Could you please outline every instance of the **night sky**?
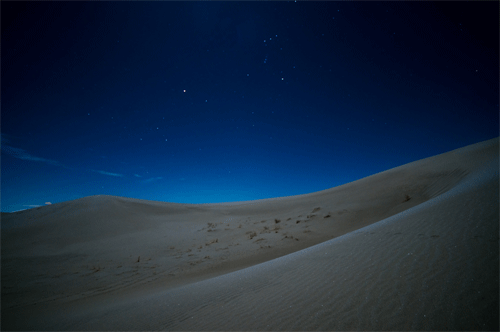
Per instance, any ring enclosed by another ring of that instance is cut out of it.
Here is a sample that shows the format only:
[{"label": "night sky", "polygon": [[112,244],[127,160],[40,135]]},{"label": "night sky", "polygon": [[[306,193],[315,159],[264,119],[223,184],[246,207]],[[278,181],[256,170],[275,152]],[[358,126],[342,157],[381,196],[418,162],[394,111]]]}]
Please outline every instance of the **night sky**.
[{"label": "night sky", "polygon": [[2,6],[1,193],[1,211],[9,212],[100,194],[182,203],[210,203],[249,200],[303,194],[338,186],[394,167],[499,136],[499,63],[498,2],[157,2],[3,2]]}]

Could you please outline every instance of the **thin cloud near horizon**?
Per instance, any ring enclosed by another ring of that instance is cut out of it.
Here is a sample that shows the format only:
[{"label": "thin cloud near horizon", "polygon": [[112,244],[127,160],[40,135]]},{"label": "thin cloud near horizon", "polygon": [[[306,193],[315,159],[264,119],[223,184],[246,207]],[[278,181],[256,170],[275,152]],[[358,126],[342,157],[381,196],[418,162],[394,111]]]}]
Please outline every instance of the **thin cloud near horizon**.
[{"label": "thin cloud near horizon", "polygon": [[163,177],[155,177],[151,178],[141,181],[141,183],[149,183],[159,180],[163,179]]},{"label": "thin cloud near horizon", "polygon": [[6,139],[2,136],[2,141],[1,150],[15,158],[22,160],[32,161],[43,162],[50,165],[59,166],[63,166],[57,161],[48,159],[35,156],[23,149],[10,146],[5,144],[4,142],[8,143],[8,140]]},{"label": "thin cloud near horizon", "polygon": [[[33,155],[24,149],[11,146],[9,144],[11,140],[7,136],[6,134],[2,133],[1,136],[1,150],[7,154],[13,157],[21,160],[41,162],[45,163],[50,165],[63,167],[69,169],[74,169],[61,164],[57,161],[39,157]],[[102,170],[95,170],[91,169],[91,171],[96,172],[100,174],[117,177],[124,177],[124,175],[122,174],[104,171]]]},{"label": "thin cloud near horizon", "polygon": [[101,170],[92,170],[92,171],[100,174],[112,176],[117,177],[124,177],[124,175],[122,174],[109,172]]},{"label": "thin cloud near horizon", "polygon": [[[5,144],[10,142],[10,140],[6,138],[4,134],[2,134],[2,138],[1,151],[5,152],[15,158],[22,160],[30,161],[43,162],[50,165],[57,166],[61,166],[70,169],[72,169],[61,164],[57,161],[39,157],[33,155],[22,148],[18,148]],[[101,170],[97,170],[91,169],[91,171],[104,175],[116,177],[124,177],[124,175],[119,173],[115,173]],[[157,177],[155,178],[150,178],[142,181],[143,183],[147,183],[162,179],[162,177]],[[137,174],[134,174],[135,177],[143,177]]]}]

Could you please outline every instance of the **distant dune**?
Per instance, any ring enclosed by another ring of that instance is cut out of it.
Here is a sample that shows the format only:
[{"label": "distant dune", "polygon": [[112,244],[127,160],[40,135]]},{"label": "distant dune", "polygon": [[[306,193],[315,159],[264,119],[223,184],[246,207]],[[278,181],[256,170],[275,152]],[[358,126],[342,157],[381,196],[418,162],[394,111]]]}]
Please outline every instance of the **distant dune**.
[{"label": "distant dune", "polygon": [[499,138],[490,140],[397,167],[344,185],[311,194],[228,204],[177,204],[110,196],[93,196],[2,215],[1,313],[3,330],[412,330],[499,330]]}]

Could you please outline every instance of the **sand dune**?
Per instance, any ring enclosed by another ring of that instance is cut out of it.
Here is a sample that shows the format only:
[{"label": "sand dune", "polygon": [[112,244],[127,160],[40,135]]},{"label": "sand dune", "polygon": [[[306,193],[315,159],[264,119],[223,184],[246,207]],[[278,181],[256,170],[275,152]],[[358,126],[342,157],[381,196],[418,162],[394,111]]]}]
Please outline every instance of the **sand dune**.
[{"label": "sand dune", "polygon": [[499,142],[497,138],[401,166],[342,186],[306,195],[227,204],[176,204],[109,196],[93,196],[14,213],[2,214],[2,330],[327,330],[499,330]]}]

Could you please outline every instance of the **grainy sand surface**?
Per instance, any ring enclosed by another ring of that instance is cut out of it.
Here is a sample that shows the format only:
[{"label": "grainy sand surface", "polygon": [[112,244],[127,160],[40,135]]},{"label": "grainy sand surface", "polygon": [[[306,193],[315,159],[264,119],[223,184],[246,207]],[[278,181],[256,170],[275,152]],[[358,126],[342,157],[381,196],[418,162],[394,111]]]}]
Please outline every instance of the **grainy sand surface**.
[{"label": "grainy sand surface", "polygon": [[2,214],[1,246],[2,330],[372,330],[499,330],[499,146],[497,138],[401,166],[342,186],[304,195],[237,203],[195,205],[166,203],[111,196],[93,196],[14,213]]}]

